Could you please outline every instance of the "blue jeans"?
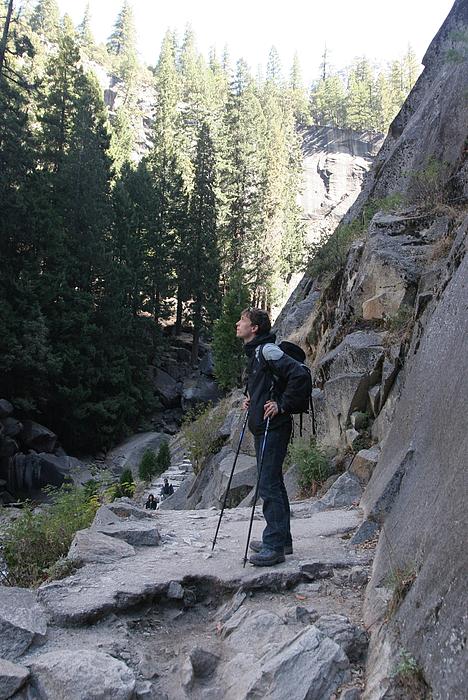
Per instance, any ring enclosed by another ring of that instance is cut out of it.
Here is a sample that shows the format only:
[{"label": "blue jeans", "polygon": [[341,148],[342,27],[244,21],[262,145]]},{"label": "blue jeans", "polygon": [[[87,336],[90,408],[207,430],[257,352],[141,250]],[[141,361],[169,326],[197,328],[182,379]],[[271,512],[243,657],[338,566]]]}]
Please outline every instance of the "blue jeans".
[{"label": "blue jeans", "polygon": [[[286,454],[292,428],[292,421],[270,431],[267,435],[259,486],[259,496],[263,501],[263,512],[266,522],[266,526],[263,532],[263,544],[269,549],[282,552],[285,546],[292,543],[290,528],[290,510],[289,501],[283,478],[282,467]],[[261,452],[264,436],[255,436],[255,446],[257,458],[257,470],[259,473],[260,467]]]}]

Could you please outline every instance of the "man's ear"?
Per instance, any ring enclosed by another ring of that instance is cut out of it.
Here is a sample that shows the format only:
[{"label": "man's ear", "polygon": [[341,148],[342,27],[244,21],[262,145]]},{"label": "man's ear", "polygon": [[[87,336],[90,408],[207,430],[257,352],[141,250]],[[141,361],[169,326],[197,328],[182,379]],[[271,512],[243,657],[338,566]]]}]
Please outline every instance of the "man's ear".
[{"label": "man's ear", "polygon": [[252,325],[252,329],[255,335],[257,335],[258,334],[259,326],[257,325]]}]

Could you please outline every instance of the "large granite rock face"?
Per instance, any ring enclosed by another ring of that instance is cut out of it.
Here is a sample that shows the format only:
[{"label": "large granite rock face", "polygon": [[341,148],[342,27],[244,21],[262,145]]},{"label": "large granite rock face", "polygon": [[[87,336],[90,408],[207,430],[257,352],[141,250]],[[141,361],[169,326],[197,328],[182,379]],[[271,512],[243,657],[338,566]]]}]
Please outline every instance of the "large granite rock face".
[{"label": "large granite rock face", "polygon": [[468,453],[468,434],[466,430],[466,398],[468,394],[468,354],[465,347],[468,334],[468,261],[466,253],[468,218],[460,229],[458,254],[451,259],[453,267],[463,257],[437,304],[428,307],[422,321],[423,331],[417,353],[411,359],[401,397],[381,457],[360,503],[367,517],[383,522],[386,537],[380,540],[367,599],[366,618],[374,622],[379,606],[381,588],[395,570],[412,570],[414,582],[392,619],[373,635],[369,685],[366,698],[382,697],[390,681],[385,671],[397,655],[393,636],[398,629],[398,644],[408,650],[421,667],[435,697],[462,697],[466,687],[466,653],[464,641],[468,631],[464,598],[466,559],[465,539],[468,523],[466,504],[466,457]]},{"label": "large granite rock face", "polygon": [[359,193],[365,173],[368,171],[383,141],[382,135],[323,126],[310,126],[303,133],[303,149],[304,175],[303,186],[300,202],[306,227],[308,241],[318,240],[331,231],[353,203]]},{"label": "large granite rock face", "polygon": [[[375,133],[353,131],[334,127],[311,126],[303,131],[303,182],[302,193],[299,200],[308,243],[316,242],[326,237],[331,233],[358,196],[364,177],[376,156],[383,140],[383,136]],[[289,289],[291,294],[275,320],[275,329],[279,340],[287,338],[302,345],[306,343],[306,339],[320,295],[320,290],[308,276],[293,275]]]},{"label": "large granite rock face", "polygon": [[463,168],[465,141],[468,128],[468,118],[464,96],[468,85],[466,42],[466,28],[468,21],[468,7],[465,0],[456,0],[450,13],[430,45],[422,61],[425,67],[411,93],[390,128],[389,133],[375,160],[374,167],[365,180],[362,191],[347,216],[353,219],[371,197],[377,199],[394,194],[401,195],[414,189],[415,174],[426,172],[431,162],[438,165],[432,188],[428,188],[429,205],[438,198],[448,182],[461,194],[466,186],[467,172]]}]

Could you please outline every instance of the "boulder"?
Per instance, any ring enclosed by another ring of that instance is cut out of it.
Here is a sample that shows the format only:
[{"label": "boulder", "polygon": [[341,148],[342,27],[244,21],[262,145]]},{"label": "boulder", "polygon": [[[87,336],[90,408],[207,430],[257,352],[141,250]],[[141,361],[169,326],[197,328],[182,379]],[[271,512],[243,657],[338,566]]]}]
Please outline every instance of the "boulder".
[{"label": "boulder", "polygon": [[[236,677],[229,697],[241,700],[260,697],[282,699],[291,697],[293,678],[294,686],[294,697],[312,700],[323,700],[330,697],[344,683],[350,680],[349,662],[341,647],[321,632],[314,625],[303,631],[279,648],[273,648],[260,663],[242,663],[242,659],[233,658],[231,671]],[[236,683],[238,692],[236,696]]]},{"label": "boulder", "polygon": [[357,477],[349,473],[344,473],[334,482],[326,494],[320,499],[320,503],[328,508],[339,508],[349,506],[360,501],[363,491],[359,481]]},{"label": "boulder", "polygon": [[135,688],[135,700],[168,700],[167,696],[161,695],[160,691],[156,689],[154,685],[150,681],[146,680],[147,681],[137,681]]},{"label": "boulder", "polygon": [[138,507],[129,500],[127,501],[123,499],[118,499],[107,505],[107,509],[117,516],[119,518],[124,520],[128,519],[135,520],[149,520],[154,519],[154,513],[147,509]]},{"label": "boulder", "polygon": [[203,679],[211,677],[215,671],[220,659],[218,655],[201,647],[195,647],[190,653],[189,658],[193,673],[194,678],[199,678]]},{"label": "boulder", "polygon": [[67,480],[81,482],[85,466],[78,459],[68,456],[59,456],[49,453],[16,454],[13,460],[13,484],[19,491],[34,492],[48,485],[60,486]]},{"label": "boulder", "polygon": [[29,449],[32,449],[38,452],[43,452],[48,453],[53,452],[56,446],[57,440],[57,435],[47,428],[31,420],[23,420],[23,428],[19,437],[22,444]]},{"label": "boulder", "polygon": [[8,400],[4,399],[0,399],[0,418],[4,418],[8,417],[12,414],[14,410],[13,406]]},{"label": "boulder", "polygon": [[155,546],[159,544],[160,540],[160,535],[156,525],[145,522],[137,521],[131,521],[123,522],[119,521],[118,523],[114,523],[107,525],[97,525],[93,524],[92,528],[112,538],[123,540],[129,544],[135,546]]},{"label": "boulder", "polygon": [[355,456],[349,468],[349,473],[357,477],[363,486],[369,482],[380,455],[380,449],[378,446],[374,446],[369,449],[360,450]]},{"label": "boulder", "polygon": [[380,528],[378,523],[368,520],[364,520],[356,531],[350,541],[350,545],[358,545],[371,540],[378,535]]},{"label": "boulder", "polygon": [[29,670],[5,659],[0,658],[0,700],[5,700],[10,697],[25,683],[29,676]]},{"label": "boulder", "polygon": [[324,356],[317,365],[316,382],[320,385],[314,389],[312,394],[317,430],[317,437],[320,444],[335,448],[346,444],[346,431],[351,428],[351,416],[357,412],[362,413],[366,412],[369,400],[368,393],[370,388],[380,381],[382,364],[384,358],[383,335],[368,331],[357,331],[346,336],[340,344]]},{"label": "boulder", "polygon": [[43,654],[33,658],[29,664],[32,684],[38,691],[41,698],[63,698],[69,700],[83,700],[88,697],[97,700],[131,700],[135,687],[135,678],[133,672],[121,661],[114,658],[108,654],[92,649],[76,649],[70,650],[64,649]]},{"label": "boulder", "polygon": [[101,505],[96,512],[92,525],[93,528],[97,529],[101,526],[105,526],[113,524],[118,524],[121,522],[117,515],[109,508],[109,505]]},{"label": "boulder", "polygon": [[9,417],[1,419],[1,423],[3,427],[2,435],[13,438],[19,435],[23,428],[23,424],[18,420],[12,417]]},{"label": "boulder", "polygon": [[172,408],[180,405],[181,389],[180,383],[178,382],[166,372],[164,370],[158,369],[154,379],[154,388],[156,393],[161,399],[164,406],[168,408]]},{"label": "boulder", "polygon": [[200,361],[198,369],[204,375],[210,377],[214,377],[214,365],[212,351],[208,351],[203,357]]},{"label": "boulder", "polygon": [[225,626],[231,630],[228,639],[230,646],[240,650],[247,648],[251,648],[255,650],[255,654],[259,656],[267,650],[271,645],[282,643],[291,633],[279,615],[268,610],[261,609],[249,614],[241,608],[235,615],[233,615]]},{"label": "boulder", "polygon": [[179,600],[183,600],[184,596],[184,588],[179,582],[175,581],[170,581],[166,592],[166,596],[168,599]]},{"label": "boulder", "polygon": [[319,629],[328,637],[329,637],[339,644],[351,662],[359,662],[364,659],[368,645],[368,637],[364,629],[358,627],[350,622],[346,616],[338,614],[327,614],[319,617],[314,624]]},{"label": "boulder", "polygon": [[379,374],[378,370],[384,356],[383,335],[372,331],[356,331],[347,335],[339,345],[322,357],[317,367],[319,376],[322,382],[344,375],[359,375],[364,374],[368,375]]},{"label": "boulder", "polygon": [[17,453],[19,448],[17,442],[11,438],[7,437],[2,437],[0,440],[0,457],[11,457]]},{"label": "boulder", "polygon": [[[229,498],[234,501],[239,502],[250,490],[257,483],[257,472],[256,459],[248,455],[240,453],[238,457],[234,474],[230,485]],[[218,469],[221,479],[216,495],[219,500],[223,498],[232,469],[236,453],[229,451],[219,464]]]},{"label": "boulder", "polygon": [[69,549],[67,557],[74,560],[84,563],[108,563],[116,561],[122,558],[135,555],[135,550],[130,544],[92,529],[85,529],[76,533]]},{"label": "boulder", "polygon": [[185,510],[187,507],[187,499],[192,491],[196,479],[195,475],[189,475],[184,479],[179,487],[175,490],[174,494],[163,500],[159,505],[160,510]]},{"label": "boulder", "polygon": [[294,500],[299,497],[300,488],[298,483],[299,473],[299,468],[297,464],[292,464],[284,475],[284,482],[288,496],[290,501]]},{"label": "boulder", "polygon": [[0,657],[10,660],[16,659],[34,642],[43,640],[46,634],[47,626],[45,617],[42,609],[37,602],[35,594],[29,590],[18,588],[1,586],[0,591]]},{"label": "boulder", "polygon": [[387,214],[379,211],[374,217],[369,228],[369,235],[364,247],[360,266],[352,288],[349,292],[355,313],[365,320],[379,320],[394,317],[403,303],[412,304],[421,271],[425,261],[419,240],[419,234],[427,220],[416,211],[410,211],[403,214]]},{"label": "boulder", "polygon": [[203,376],[184,379],[182,394],[182,408],[186,411],[200,403],[216,403],[221,396],[219,388],[215,381]]}]

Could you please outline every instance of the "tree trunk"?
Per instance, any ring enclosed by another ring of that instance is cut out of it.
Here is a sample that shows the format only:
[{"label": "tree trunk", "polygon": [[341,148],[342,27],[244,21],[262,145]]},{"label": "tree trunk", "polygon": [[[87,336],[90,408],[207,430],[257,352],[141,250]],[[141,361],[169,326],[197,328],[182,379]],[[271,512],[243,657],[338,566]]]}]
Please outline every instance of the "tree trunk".
[{"label": "tree trunk", "polygon": [[200,335],[201,323],[201,310],[200,306],[197,302],[195,305],[193,327],[193,338],[192,347],[191,364],[193,368],[198,362],[198,355]]},{"label": "tree trunk", "polygon": [[2,73],[5,60],[5,56],[8,38],[9,29],[11,20],[11,16],[13,11],[13,0],[9,0],[8,4],[6,17],[2,37],[0,44],[0,77]]},{"label": "tree trunk", "polygon": [[183,301],[182,301],[180,288],[179,286],[177,293],[177,303],[176,316],[175,333],[176,337],[180,335],[182,328]]}]

